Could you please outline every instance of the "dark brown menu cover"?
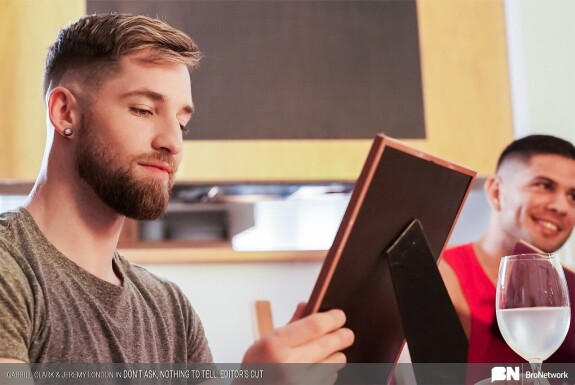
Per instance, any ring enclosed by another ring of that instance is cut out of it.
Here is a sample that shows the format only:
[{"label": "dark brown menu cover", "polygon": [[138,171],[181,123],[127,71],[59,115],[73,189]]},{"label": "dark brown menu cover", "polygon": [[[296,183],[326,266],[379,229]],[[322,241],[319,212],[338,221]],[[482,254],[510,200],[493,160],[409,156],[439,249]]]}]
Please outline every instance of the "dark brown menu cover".
[{"label": "dark brown menu cover", "polygon": [[356,338],[354,344],[345,351],[349,363],[394,363],[403,345],[404,336],[389,267],[384,253],[414,219],[419,220],[433,256],[437,260],[447,242],[476,173],[468,169],[414,149],[400,142],[382,135],[376,135],[333,243],[327,255],[306,309],[307,314],[337,308],[345,311],[347,318],[346,326],[353,330]]}]

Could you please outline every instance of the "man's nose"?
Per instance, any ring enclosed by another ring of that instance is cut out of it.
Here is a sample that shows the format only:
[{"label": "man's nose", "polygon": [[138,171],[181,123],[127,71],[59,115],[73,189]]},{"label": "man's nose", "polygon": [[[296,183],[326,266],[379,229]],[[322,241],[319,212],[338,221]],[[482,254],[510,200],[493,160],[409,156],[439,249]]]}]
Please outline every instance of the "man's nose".
[{"label": "man's nose", "polygon": [[553,194],[547,206],[548,208],[553,210],[559,213],[566,213],[568,210],[573,208],[573,204],[568,195],[563,192],[559,191]]},{"label": "man's nose", "polygon": [[176,119],[165,119],[158,128],[152,144],[154,149],[174,155],[178,154],[182,151],[183,145],[183,139],[182,132],[179,121]]}]

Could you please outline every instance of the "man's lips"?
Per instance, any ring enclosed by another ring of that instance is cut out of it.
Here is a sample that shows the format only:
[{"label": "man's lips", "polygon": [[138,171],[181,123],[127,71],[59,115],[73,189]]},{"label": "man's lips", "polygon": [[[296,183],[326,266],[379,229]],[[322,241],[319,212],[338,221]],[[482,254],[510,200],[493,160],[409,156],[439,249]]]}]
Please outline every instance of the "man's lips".
[{"label": "man's lips", "polygon": [[152,168],[170,174],[172,173],[172,167],[165,163],[157,162],[139,162],[140,165],[146,167]]},{"label": "man's lips", "polygon": [[546,230],[550,232],[558,233],[562,230],[562,226],[556,221],[548,219],[543,218],[533,217],[533,219],[535,222]]}]

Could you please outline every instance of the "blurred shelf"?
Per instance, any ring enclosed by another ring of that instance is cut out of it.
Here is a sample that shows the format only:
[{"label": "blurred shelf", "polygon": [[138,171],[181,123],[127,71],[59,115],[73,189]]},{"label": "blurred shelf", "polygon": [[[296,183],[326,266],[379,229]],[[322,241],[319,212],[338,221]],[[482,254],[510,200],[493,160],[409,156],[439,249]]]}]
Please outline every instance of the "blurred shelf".
[{"label": "blurred shelf", "polygon": [[121,254],[133,262],[139,264],[169,264],[192,263],[239,263],[268,262],[313,262],[322,261],[326,254],[326,250],[318,251],[279,251],[245,252],[236,252],[229,248],[221,247],[203,247],[199,246],[189,247],[177,247],[172,245],[168,247],[123,248],[119,250]]}]

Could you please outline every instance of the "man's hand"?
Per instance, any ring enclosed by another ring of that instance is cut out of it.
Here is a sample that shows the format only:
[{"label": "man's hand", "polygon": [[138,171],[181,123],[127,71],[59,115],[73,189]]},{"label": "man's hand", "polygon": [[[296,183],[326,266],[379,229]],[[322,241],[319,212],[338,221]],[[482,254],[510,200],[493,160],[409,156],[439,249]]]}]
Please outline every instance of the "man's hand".
[{"label": "man's hand", "polygon": [[[301,365],[278,365],[274,373],[279,377],[275,379],[278,383],[333,383],[337,377],[337,370],[341,369],[346,363],[346,357],[341,351],[351,345],[355,339],[351,329],[343,328],[346,319],[344,313],[340,310],[332,310],[321,313],[316,313],[300,319],[300,317],[306,304],[300,304],[291,321],[285,326],[275,330],[254,343],[247,351],[243,360],[243,364],[266,363],[291,364],[303,364]],[[318,366],[313,364],[332,364]]]}]

